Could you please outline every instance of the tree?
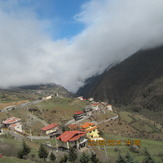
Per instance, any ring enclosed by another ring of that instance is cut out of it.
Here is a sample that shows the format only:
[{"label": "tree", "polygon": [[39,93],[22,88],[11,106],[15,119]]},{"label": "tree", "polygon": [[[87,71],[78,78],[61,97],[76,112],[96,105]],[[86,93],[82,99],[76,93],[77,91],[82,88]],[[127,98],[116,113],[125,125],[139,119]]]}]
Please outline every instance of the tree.
[{"label": "tree", "polygon": [[22,149],[18,152],[18,158],[25,159],[23,158],[27,158],[28,154],[31,152],[31,148],[24,142],[26,141],[23,141],[23,145]]},{"label": "tree", "polygon": [[19,150],[17,154],[17,157],[21,159],[24,159],[24,154],[22,150]]},{"label": "tree", "polygon": [[31,152],[31,148],[28,146],[27,145],[23,140],[23,150],[24,156],[26,156]]},{"label": "tree", "polygon": [[52,151],[50,155],[50,160],[53,161],[57,160],[56,159],[56,157],[54,153]]},{"label": "tree", "polygon": [[130,153],[128,151],[127,154],[125,156],[125,161],[128,163],[135,163],[134,159]]},{"label": "tree", "polygon": [[83,163],[88,163],[90,159],[88,155],[87,155],[83,152],[80,158],[80,162]]},{"label": "tree", "polygon": [[46,159],[48,156],[48,152],[42,144],[41,143],[38,153],[39,158],[43,158],[44,160],[45,162],[46,160]]},{"label": "tree", "polygon": [[60,163],[66,163],[68,159],[68,156],[66,154],[61,158]]},{"label": "tree", "polygon": [[91,163],[99,163],[100,162],[98,158],[97,159],[96,154],[92,153],[90,159]]},{"label": "tree", "polygon": [[71,147],[69,150],[68,159],[69,161],[75,163],[73,162],[77,159],[77,155],[75,149]]},{"label": "tree", "polygon": [[119,154],[118,159],[116,162],[117,163],[129,163],[127,162],[126,162],[124,158]]},{"label": "tree", "polygon": [[155,163],[154,159],[152,158],[150,154],[147,150],[146,147],[144,151],[145,158],[142,163]]}]

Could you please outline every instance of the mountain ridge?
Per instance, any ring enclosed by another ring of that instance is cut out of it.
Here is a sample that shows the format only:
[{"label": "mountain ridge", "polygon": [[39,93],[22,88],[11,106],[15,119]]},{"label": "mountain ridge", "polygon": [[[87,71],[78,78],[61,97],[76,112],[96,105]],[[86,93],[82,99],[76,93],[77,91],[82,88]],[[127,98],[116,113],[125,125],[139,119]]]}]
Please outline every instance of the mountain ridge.
[{"label": "mountain ridge", "polygon": [[96,100],[101,101],[107,101],[110,103],[120,105],[127,105],[132,104],[141,108],[146,108],[154,111],[158,111],[162,110],[163,104],[163,46],[151,49],[139,51],[113,67],[99,76],[97,78],[95,82],[91,85],[92,82],[88,83],[93,87],[91,89],[87,89],[84,94],[80,94],[80,92],[84,92],[83,90],[86,89],[86,85],[78,90],[78,95],[82,95],[86,97],[90,97],[93,96]]}]

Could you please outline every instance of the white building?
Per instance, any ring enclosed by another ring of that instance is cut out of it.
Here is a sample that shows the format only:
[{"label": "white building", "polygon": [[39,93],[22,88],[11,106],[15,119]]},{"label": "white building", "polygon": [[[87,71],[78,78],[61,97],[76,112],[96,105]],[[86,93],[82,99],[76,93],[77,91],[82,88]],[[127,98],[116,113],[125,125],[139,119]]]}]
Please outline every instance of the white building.
[{"label": "white building", "polygon": [[107,105],[106,109],[107,109],[112,112],[113,112],[112,105]]},{"label": "white building", "polygon": [[78,98],[78,99],[82,101],[83,100],[83,96],[76,97]]}]

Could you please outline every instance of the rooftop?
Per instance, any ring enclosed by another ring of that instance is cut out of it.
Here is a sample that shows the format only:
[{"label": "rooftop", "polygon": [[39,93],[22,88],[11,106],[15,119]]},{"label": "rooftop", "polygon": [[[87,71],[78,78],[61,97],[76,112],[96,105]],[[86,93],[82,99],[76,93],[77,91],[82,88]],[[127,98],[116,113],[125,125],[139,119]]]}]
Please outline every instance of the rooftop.
[{"label": "rooftop", "polygon": [[85,112],[81,111],[78,111],[73,114],[83,114]]},{"label": "rooftop", "polygon": [[57,123],[53,123],[51,124],[46,126],[40,129],[43,131],[46,131],[54,128],[58,126],[58,124]]},{"label": "rooftop", "polygon": [[4,124],[12,124],[17,122],[21,120],[21,119],[13,117],[11,117],[6,120],[1,122]]},{"label": "rooftop", "polygon": [[80,126],[83,128],[84,128],[84,129],[89,127],[90,126],[94,126],[95,124],[96,123],[88,122]]},{"label": "rooftop", "polygon": [[64,141],[62,142],[74,141],[80,139],[80,137],[84,136],[85,134],[85,132],[79,131],[66,131],[63,133],[58,137],[56,138],[59,140]]}]

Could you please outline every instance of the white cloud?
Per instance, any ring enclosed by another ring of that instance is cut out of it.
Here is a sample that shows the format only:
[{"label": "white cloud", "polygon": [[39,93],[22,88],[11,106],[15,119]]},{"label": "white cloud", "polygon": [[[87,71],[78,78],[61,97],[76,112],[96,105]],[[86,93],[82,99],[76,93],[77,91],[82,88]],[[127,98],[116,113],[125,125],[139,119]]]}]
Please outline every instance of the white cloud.
[{"label": "white cloud", "polygon": [[[163,44],[163,0],[139,0],[135,1],[127,0],[92,0],[82,6],[82,11],[74,17],[75,19],[85,24],[86,28],[79,34],[68,40],[65,39],[56,41],[52,41],[43,31],[49,24],[45,21],[37,20],[31,9],[23,9],[23,13],[20,17],[22,11],[20,7],[17,13],[11,8],[13,1],[8,1],[7,4],[0,0],[0,51],[0,76],[1,74],[0,86],[3,87],[13,86],[29,84],[46,83],[54,82],[64,86],[71,91],[75,91],[84,84],[85,79],[99,73],[103,72],[110,64],[124,59],[138,50],[144,48],[152,47]],[[18,0],[13,2],[17,8]],[[6,11],[8,5],[10,8],[10,12]]]}]

